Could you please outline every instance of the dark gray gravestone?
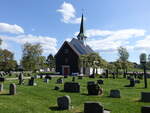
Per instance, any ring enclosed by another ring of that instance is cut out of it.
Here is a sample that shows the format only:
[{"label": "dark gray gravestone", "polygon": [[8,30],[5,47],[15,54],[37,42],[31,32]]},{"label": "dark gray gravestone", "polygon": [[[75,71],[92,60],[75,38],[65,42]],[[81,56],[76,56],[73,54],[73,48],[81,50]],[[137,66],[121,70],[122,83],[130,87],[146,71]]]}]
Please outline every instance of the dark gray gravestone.
[{"label": "dark gray gravestone", "polygon": [[140,80],[134,80],[136,81],[134,82],[139,84],[140,82]]},{"label": "dark gray gravestone", "polygon": [[75,82],[66,82],[64,85],[64,91],[67,92],[80,92],[80,84]]},{"label": "dark gray gravestone", "polygon": [[83,76],[78,76],[78,79],[83,79]]},{"label": "dark gray gravestone", "polygon": [[49,83],[49,79],[47,78],[45,78],[44,81],[45,83]]},{"label": "dark gray gravestone", "polygon": [[104,82],[103,80],[97,80],[97,83],[101,85],[105,83]]},{"label": "dark gray gravestone", "polygon": [[141,109],[141,113],[150,113],[150,106],[142,106]]},{"label": "dark gray gravestone", "polygon": [[95,84],[95,81],[88,81],[87,83],[88,85],[92,85]]},{"label": "dark gray gravestone", "polygon": [[20,73],[18,78],[19,82],[19,85],[23,84],[24,79],[23,78],[23,73]]},{"label": "dark gray gravestone", "polygon": [[150,92],[141,92],[141,101],[144,102],[150,102]]},{"label": "dark gray gravestone", "polygon": [[73,75],[72,80],[72,82],[75,82],[75,78],[76,79]]},{"label": "dark gray gravestone", "polygon": [[104,109],[102,105],[98,102],[85,102],[84,105],[84,113],[104,113]]},{"label": "dark gray gravestone", "polygon": [[59,78],[59,80],[58,78],[56,83],[59,84],[63,84],[64,82],[63,78]]},{"label": "dark gray gravestone", "polygon": [[102,88],[99,88],[101,87],[97,84],[93,84],[92,82],[92,84],[88,82],[87,86],[88,94],[89,95],[101,95],[103,92]]},{"label": "dark gray gravestone", "polygon": [[4,91],[3,90],[3,83],[1,83],[0,86],[0,92]]},{"label": "dark gray gravestone", "polygon": [[135,81],[132,77],[130,80],[130,87],[134,87],[135,85]]},{"label": "dark gray gravestone", "polygon": [[32,78],[30,79],[28,84],[29,86],[33,86],[37,85],[35,82],[35,78],[34,77],[30,77]]},{"label": "dark gray gravestone", "polygon": [[115,98],[120,98],[121,96],[120,95],[120,91],[118,90],[110,90],[110,97]]},{"label": "dark gray gravestone", "polygon": [[71,98],[68,96],[61,96],[63,97],[58,97],[57,100],[57,104],[59,109],[64,110],[70,109],[71,107]]},{"label": "dark gray gravestone", "polygon": [[10,84],[9,91],[10,96],[11,95],[15,95],[16,93],[16,86],[13,82],[13,84]]},{"label": "dark gray gravestone", "polygon": [[4,82],[5,80],[5,78],[4,77],[0,77],[0,82]]},{"label": "dark gray gravestone", "polygon": [[54,89],[55,90],[59,90],[61,88],[59,86],[55,86]]}]

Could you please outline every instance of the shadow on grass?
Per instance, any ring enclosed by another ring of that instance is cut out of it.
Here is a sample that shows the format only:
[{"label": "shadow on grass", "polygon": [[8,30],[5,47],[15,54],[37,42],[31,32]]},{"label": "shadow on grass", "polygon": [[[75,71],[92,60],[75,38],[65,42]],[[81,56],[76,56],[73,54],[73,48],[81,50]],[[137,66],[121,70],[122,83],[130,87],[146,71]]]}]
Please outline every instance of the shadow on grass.
[{"label": "shadow on grass", "polygon": [[10,96],[10,94],[6,93],[4,94],[0,94],[0,96]]},{"label": "shadow on grass", "polygon": [[54,107],[49,107],[50,110],[55,111],[60,111],[62,109],[60,109],[56,106],[52,106]]},{"label": "shadow on grass", "polygon": [[54,106],[48,108],[51,110],[54,111],[63,111],[65,110],[58,108],[60,107]]}]

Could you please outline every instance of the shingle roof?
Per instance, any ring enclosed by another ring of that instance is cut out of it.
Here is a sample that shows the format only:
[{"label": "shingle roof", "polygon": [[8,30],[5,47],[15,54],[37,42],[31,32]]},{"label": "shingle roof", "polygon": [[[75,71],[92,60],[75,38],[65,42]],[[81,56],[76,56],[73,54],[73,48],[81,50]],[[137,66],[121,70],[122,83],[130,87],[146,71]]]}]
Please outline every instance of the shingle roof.
[{"label": "shingle roof", "polygon": [[86,45],[83,44],[80,40],[73,38],[69,43],[74,49],[75,50],[81,55],[86,54],[92,53],[95,51],[91,49],[90,46]]}]

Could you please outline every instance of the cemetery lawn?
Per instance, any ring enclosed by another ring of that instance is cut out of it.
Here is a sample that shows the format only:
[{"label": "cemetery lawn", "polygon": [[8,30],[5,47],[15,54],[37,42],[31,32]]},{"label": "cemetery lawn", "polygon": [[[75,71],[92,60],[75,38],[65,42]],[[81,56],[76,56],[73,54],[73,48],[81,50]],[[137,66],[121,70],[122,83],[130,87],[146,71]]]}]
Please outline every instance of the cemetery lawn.
[{"label": "cemetery lawn", "polygon": [[[145,92],[149,91],[150,93],[150,88],[144,89],[143,87],[144,85],[142,80],[140,84],[136,84],[136,87],[132,88],[128,88],[123,86],[129,84],[129,81],[125,79],[104,79],[104,85],[101,86],[104,90],[104,94],[101,96],[88,96],[86,87],[87,81],[98,80],[99,78],[92,79],[88,78],[83,78],[83,80],[79,80],[77,79],[75,80],[81,84],[81,92],[79,93],[67,93],[63,92],[63,85],[59,84],[55,84],[58,78],[56,77],[51,79],[48,84],[44,83],[42,79],[38,79],[36,80],[37,84],[37,86],[27,86],[28,80],[25,80],[25,85],[21,85],[21,86],[17,85],[17,94],[13,96],[9,95],[8,96],[9,88],[9,84],[12,83],[18,83],[18,81],[8,81],[4,82],[4,90],[0,95],[0,113],[83,113],[84,106],[84,102],[89,101],[96,101],[101,102],[104,106],[105,109],[108,109],[112,111],[111,113],[140,113],[141,106],[146,105],[150,105],[150,103],[146,103],[140,102],[140,95],[142,91],[146,91]],[[57,110],[57,97],[59,96],[63,96],[68,94],[71,98],[72,103],[73,107],[71,110],[65,110],[63,111]],[[121,98],[112,98],[108,97],[110,89],[120,89],[121,93]],[[56,86],[56,85],[61,87],[60,91],[57,91],[53,90],[54,86]],[[68,78],[63,80],[67,81],[71,81],[71,77]],[[149,88],[150,86],[150,79],[148,82]]]}]

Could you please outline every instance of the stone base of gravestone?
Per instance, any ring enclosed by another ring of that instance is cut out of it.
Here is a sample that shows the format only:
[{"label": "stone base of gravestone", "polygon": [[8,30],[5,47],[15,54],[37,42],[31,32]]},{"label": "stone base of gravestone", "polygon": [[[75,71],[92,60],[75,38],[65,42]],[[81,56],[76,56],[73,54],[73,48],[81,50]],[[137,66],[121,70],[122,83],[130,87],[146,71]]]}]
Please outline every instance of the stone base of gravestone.
[{"label": "stone base of gravestone", "polygon": [[0,86],[0,92],[4,91],[3,90],[3,83],[1,83]]},{"label": "stone base of gravestone", "polygon": [[150,106],[142,106],[141,109],[141,113],[150,113]]},{"label": "stone base of gravestone", "polygon": [[64,91],[67,92],[78,92],[76,93],[80,92],[80,84],[75,82],[66,82],[64,85]]},{"label": "stone base of gravestone", "polygon": [[85,102],[84,105],[84,113],[110,113],[110,111],[106,110],[104,110],[104,107],[100,104],[102,103],[96,102]]},{"label": "stone base of gravestone", "polygon": [[110,97],[115,98],[120,98],[121,96],[120,95],[120,91],[118,90],[111,90],[110,93]]},{"label": "stone base of gravestone", "polygon": [[11,95],[15,95],[16,93],[16,86],[13,82],[13,84],[10,84],[9,91],[10,96]]},{"label": "stone base of gravestone", "polygon": [[102,80],[97,80],[97,83],[100,84],[104,84],[104,81]]},{"label": "stone base of gravestone", "polygon": [[61,96],[63,97],[58,97],[57,100],[57,104],[59,109],[64,110],[70,109],[71,107],[71,100],[70,96]]},{"label": "stone base of gravestone", "polygon": [[141,101],[144,102],[150,102],[150,92],[141,92]]}]

